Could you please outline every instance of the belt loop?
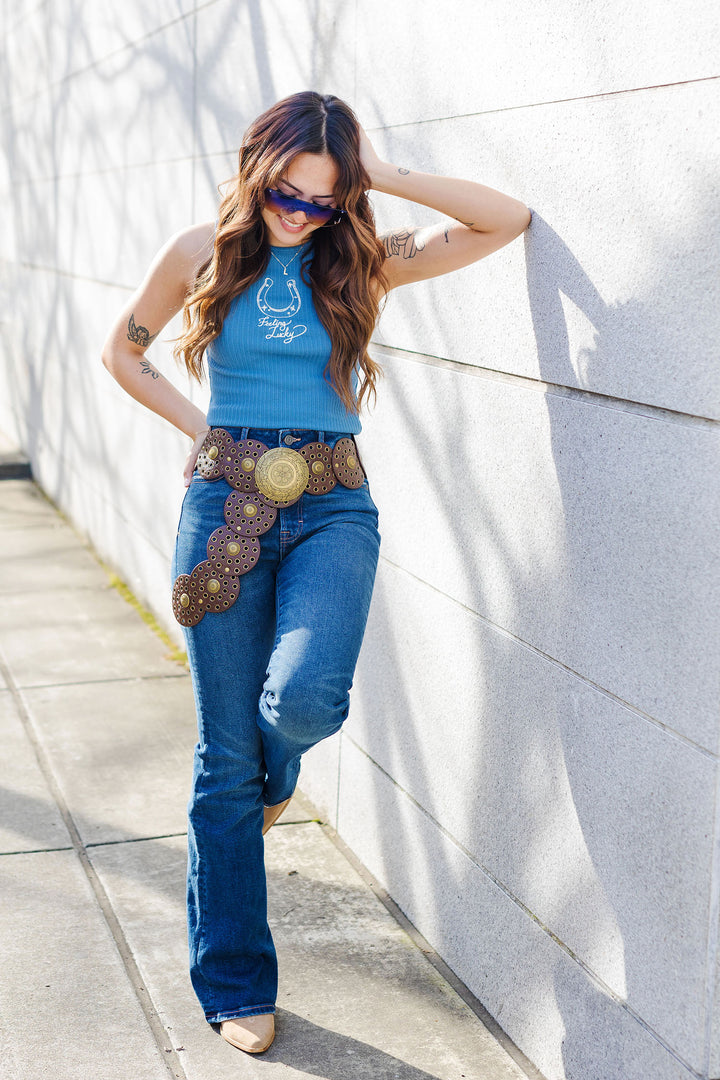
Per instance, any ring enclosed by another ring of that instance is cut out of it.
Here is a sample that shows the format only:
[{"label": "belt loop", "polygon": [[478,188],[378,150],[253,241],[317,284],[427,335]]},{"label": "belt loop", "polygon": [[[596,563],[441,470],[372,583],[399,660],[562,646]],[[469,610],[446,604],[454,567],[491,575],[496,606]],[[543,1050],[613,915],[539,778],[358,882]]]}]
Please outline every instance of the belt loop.
[{"label": "belt loop", "polygon": [[318,442],[323,443],[324,443],[325,439],[325,432],[319,430],[318,433]]},{"label": "belt loop", "polygon": [[241,431],[241,440],[244,441],[247,439],[248,435],[250,429],[247,427],[243,427]]}]

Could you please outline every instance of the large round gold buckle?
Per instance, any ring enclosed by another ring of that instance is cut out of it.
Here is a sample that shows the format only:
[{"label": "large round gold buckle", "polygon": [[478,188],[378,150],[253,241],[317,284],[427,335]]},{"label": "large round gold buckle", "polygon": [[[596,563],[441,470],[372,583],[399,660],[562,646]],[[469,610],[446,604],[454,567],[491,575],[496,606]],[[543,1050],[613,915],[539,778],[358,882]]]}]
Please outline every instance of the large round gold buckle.
[{"label": "large round gold buckle", "polygon": [[289,503],[296,501],[306,488],[309,477],[309,469],[305,460],[298,452],[287,447],[278,447],[267,451],[258,459],[255,469],[255,483],[261,494],[278,502]]}]

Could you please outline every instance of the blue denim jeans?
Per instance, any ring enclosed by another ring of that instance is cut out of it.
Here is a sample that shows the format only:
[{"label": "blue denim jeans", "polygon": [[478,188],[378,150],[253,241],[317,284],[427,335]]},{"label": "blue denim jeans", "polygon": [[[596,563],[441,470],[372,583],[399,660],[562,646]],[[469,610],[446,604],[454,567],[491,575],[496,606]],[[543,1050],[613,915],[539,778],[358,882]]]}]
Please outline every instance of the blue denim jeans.
[{"label": "blue denim jeans", "polygon": [[[277,521],[261,539],[260,561],[240,579],[240,594],[233,607],[220,614],[207,613],[196,626],[184,630],[200,732],[193,763],[193,788],[189,805],[188,914],[191,979],[208,1022],[274,1011],[277,991],[277,959],[268,921],[262,828],[264,808],[288,799],[295,789],[302,753],[340,728],[348,713],[348,696],[367,618],[379,551],[376,510],[366,481],[360,489],[335,488],[323,496],[303,495],[296,504],[278,511]],[[173,580],[205,559],[207,539],[224,522],[223,507],[231,489],[225,480],[207,481],[196,472],[183,500],[172,570]],[[333,445],[344,433],[229,428],[232,438],[254,438],[273,448],[294,435],[293,449],[317,440]]]}]

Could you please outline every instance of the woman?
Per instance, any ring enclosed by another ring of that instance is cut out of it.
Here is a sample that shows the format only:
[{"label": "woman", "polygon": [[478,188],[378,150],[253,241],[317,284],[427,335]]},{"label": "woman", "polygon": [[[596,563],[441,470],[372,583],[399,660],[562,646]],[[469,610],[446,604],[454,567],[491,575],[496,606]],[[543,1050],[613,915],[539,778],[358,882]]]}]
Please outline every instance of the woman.
[{"label": "woman", "polygon": [[[284,810],[295,788],[302,752],[339,729],[348,713],[348,694],[366,622],[378,555],[377,515],[354,443],[361,404],[374,393],[378,369],[366,350],[382,300],[391,289],[465,267],[508,243],[528,226],[531,212],[521,202],[480,184],[418,173],[380,160],[349,107],[335,97],[305,91],[275,104],[251,125],[240,149],[239,170],[220,206],[218,221],[191,227],[170,239],[112,329],[102,355],[106,367],[129,393],[193,439],[184,472],[186,486],[173,565],[175,615],[184,627],[199,724],[189,816],[188,914],[192,981],[207,1018],[234,1047],[260,1053],[273,1042],[278,965],[267,920],[263,835]],[[183,307],[185,329],[175,349],[198,380],[207,356],[212,396],[207,417],[157,372],[143,354],[162,327]],[[434,227],[396,230],[378,239],[366,192],[369,188],[431,207],[452,219]]]}]

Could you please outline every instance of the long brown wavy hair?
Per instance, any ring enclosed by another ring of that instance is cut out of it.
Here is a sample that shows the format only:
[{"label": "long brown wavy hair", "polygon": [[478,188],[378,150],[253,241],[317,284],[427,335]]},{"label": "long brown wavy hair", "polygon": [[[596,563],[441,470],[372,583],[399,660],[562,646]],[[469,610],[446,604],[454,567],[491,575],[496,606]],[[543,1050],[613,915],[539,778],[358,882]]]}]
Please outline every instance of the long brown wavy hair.
[{"label": "long brown wavy hair", "polygon": [[[373,212],[366,194],[371,181],[359,158],[359,124],[351,108],[338,98],[309,91],[291,95],[272,106],[249,126],[239,152],[239,169],[221,202],[213,255],[198,273],[193,291],[184,304],[182,335],[176,340],[175,356],[183,359],[189,373],[201,381],[204,350],[220,332],[232,300],[260,278],[270,257],[270,247],[262,212],[265,188],[275,188],[295,156],[301,153],[328,154],[339,169],[334,193],[337,204],[348,212],[338,225],[319,228],[312,233],[312,260],[301,270],[311,288],[318,316],[331,340],[331,355],[325,375],[350,413],[358,412],[366,396],[373,397],[380,369],[367,352],[386,286],[383,270],[385,251],[376,234]],[[352,373],[357,372],[359,388],[356,402]]]}]

